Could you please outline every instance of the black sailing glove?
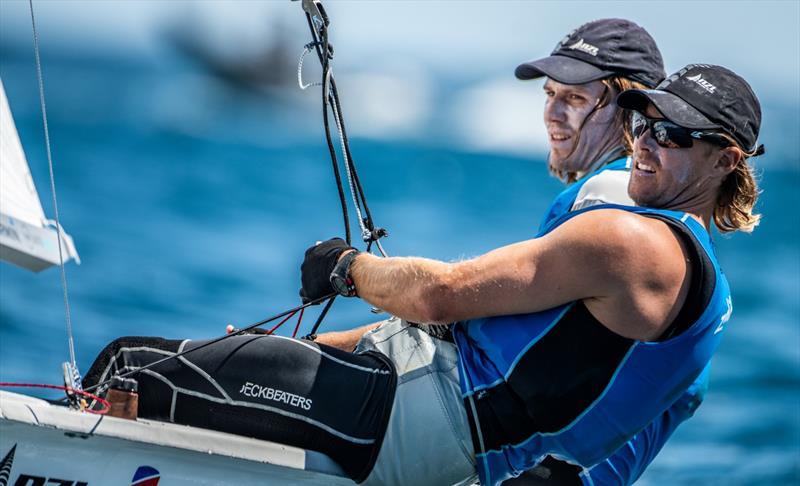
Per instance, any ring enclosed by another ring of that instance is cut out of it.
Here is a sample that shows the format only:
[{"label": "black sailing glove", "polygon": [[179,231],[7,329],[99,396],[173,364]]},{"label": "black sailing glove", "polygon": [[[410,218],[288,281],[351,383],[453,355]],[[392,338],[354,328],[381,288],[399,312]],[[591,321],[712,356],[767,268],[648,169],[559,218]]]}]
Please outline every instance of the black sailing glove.
[{"label": "black sailing glove", "polygon": [[353,248],[340,238],[334,238],[308,248],[305,253],[305,258],[301,266],[301,282],[300,297],[304,303],[321,298],[336,291],[330,283],[330,276],[342,253]]}]

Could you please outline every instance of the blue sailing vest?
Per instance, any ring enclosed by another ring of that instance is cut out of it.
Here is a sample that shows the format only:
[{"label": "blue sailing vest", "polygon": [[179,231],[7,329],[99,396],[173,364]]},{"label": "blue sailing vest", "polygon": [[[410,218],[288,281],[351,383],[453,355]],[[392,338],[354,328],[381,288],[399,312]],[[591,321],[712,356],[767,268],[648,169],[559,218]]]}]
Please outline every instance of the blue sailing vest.
[{"label": "blue sailing vest", "polygon": [[539,227],[540,232],[556,219],[569,212],[598,204],[610,203],[635,206],[627,194],[627,185],[631,163],[631,157],[623,157],[612,162],[585,176],[562,191],[553,201],[545,213]]},{"label": "blue sailing vest", "polygon": [[[494,485],[533,467],[548,454],[588,468],[607,458],[674,403],[705,368],[718,345],[732,309],[729,287],[715,257],[709,234],[701,225],[685,213],[608,204],[602,204],[564,214],[546,226],[545,234],[573,217],[590,210],[612,208],[664,219],[691,235],[710,271],[705,282],[710,296],[695,320],[683,332],[665,341],[655,342],[635,341],[616,335],[600,324],[570,329],[594,320],[579,300],[537,313],[470,320],[454,325],[453,334],[459,351],[461,387],[471,426],[481,484]],[[575,354],[571,359],[552,352],[548,349],[566,349]],[[553,380],[554,376],[569,377],[564,380]]]},{"label": "blue sailing vest", "polygon": [[[589,469],[585,469],[581,474],[584,484],[630,484],[638,479],[678,426],[692,416],[703,400],[707,389],[710,370],[710,363],[697,379],[687,389],[672,406],[632,438],[610,457]],[[627,189],[631,165],[631,157],[618,159],[590,173],[561,192],[550,205],[539,225],[539,233],[545,231],[550,224],[568,212],[585,208],[596,204],[611,203],[635,206],[627,193]]]}]

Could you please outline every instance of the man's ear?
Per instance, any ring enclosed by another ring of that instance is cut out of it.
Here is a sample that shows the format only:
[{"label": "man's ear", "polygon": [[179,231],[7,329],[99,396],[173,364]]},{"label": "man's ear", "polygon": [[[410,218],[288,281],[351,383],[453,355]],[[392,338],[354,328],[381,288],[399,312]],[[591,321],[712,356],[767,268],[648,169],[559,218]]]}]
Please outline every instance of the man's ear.
[{"label": "man's ear", "polygon": [[734,171],[739,164],[744,160],[744,153],[737,147],[731,146],[720,149],[717,155],[717,160],[714,165],[715,170],[721,171],[722,175],[726,175]]}]

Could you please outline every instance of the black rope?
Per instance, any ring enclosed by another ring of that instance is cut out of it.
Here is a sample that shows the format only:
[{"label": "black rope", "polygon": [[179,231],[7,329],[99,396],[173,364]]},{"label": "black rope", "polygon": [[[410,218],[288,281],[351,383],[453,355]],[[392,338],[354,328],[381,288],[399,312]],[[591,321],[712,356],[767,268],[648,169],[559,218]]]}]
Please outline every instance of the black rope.
[{"label": "black rope", "polygon": [[335,301],[336,295],[335,295],[329,299],[327,303],[318,317],[309,334],[312,335],[316,335],[317,331],[325,317]]},{"label": "black rope", "polygon": [[326,140],[331,160],[341,206],[345,231],[346,242],[350,245],[352,241],[350,227],[349,214],[337,157],[333,140],[330,131],[330,125],[328,113],[328,98],[326,94],[329,88],[329,71],[330,67],[329,63],[332,53],[327,36],[327,27],[323,25],[320,33],[321,37],[317,35],[317,31],[314,27],[313,20],[308,12],[306,12],[306,17],[308,25],[312,35],[313,43],[322,67],[322,102],[323,118]]},{"label": "black rope", "polygon": [[337,119],[337,124],[341,132],[344,159],[353,182],[355,195],[354,203],[359,211],[363,210],[363,225],[368,231],[369,235],[362,235],[370,248],[372,242],[388,235],[384,228],[376,228],[356,166],[350,148],[338,91],[335,80],[330,72],[330,61],[333,56],[333,49],[329,42],[328,35],[329,20],[323,6],[319,2],[315,2],[315,7],[319,10],[321,24],[318,30],[310,13],[306,10],[306,18],[313,41],[306,45],[314,47],[322,67],[323,118],[326,138],[332,163],[342,209],[347,244],[352,244],[349,218],[339,165],[330,131],[330,125],[328,109],[332,106]]},{"label": "black rope", "polygon": [[349,146],[349,141],[344,123],[344,116],[342,111],[335,80],[331,79],[331,91],[330,96],[339,116],[344,148],[346,157],[345,158],[350,170],[351,176],[355,185],[357,197],[356,202],[360,209],[363,208],[364,214],[364,224],[366,228],[372,232],[375,228],[363,188],[361,184],[353,158]]},{"label": "black rope", "polygon": [[[328,33],[329,19],[321,3],[314,1],[307,10],[306,0],[302,0],[307,22],[313,40],[306,47],[313,46],[322,67],[322,101],[324,129],[341,207],[345,229],[345,239],[348,245],[352,245],[352,240],[348,207],[342,181],[339,163],[330,129],[329,109],[332,109],[340,132],[343,155],[351,183],[351,189],[354,193],[354,202],[357,212],[363,219],[360,223],[367,232],[360,237],[367,243],[366,251],[370,251],[374,242],[388,234],[385,229],[375,227],[360,178],[351,152],[336,82],[330,71],[330,63],[333,56],[333,49],[329,42]],[[314,336],[335,301],[331,297],[317,319],[310,334]]]},{"label": "black rope", "polygon": [[104,385],[109,384],[114,378],[125,378],[173,359],[177,358],[220,342],[231,337],[244,334],[253,329],[283,317],[294,314],[300,310],[313,305],[316,305],[328,299],[332,302],[337,293],[333,293],[301,305],[245,327],[229,334],[224,335],[214,339],[194,348],[185,350],[176,354],[165,357],[140,368],[116,375],[109,379],[86,388],[84,391],[90,392]]}]

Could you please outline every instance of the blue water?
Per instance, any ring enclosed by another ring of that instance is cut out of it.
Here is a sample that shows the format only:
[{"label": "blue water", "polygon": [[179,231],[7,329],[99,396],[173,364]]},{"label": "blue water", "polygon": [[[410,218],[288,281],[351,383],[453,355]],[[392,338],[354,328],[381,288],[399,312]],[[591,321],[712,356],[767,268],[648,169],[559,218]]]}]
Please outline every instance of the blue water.
[{"label": "blue water", "polygon": [[[298,304],[298,270],[304,249],[314,241],[342,234],[340,214],[317,105],[237,93],[226,89],[189,66],[103,59],[86,60],[55,56],[45,59],[49,116],[62,223],[74,237],[84,264],[67,266],[78,363],[84,371],[105,342],[122,335],[206,338],[222,334],[227,323],[243,326]],[[800,222],[796,214],[800,173],[797,160],[768,160],[762,176],[763,194],[759,206],[765,220],[754,234],[717,237],[719,255],[733,288],[735,310],[723,344],[714,362],[710,392],[696,416],[679,430],[643,478],[641,484],[787,484],[800,482]],[[462,152],[450,138],[440,136],[409,140],[351,140],[354,153],[376,222],[392,232],[385,245],[391,254],[458,259],[530,237],[542,212],[561,186],[548,176],[541,156],[520,157]],[[56,268],[35,275],[4,264],[0,268],[0,380],[57,383],[60,364],[68,356],[61,289]],[[52,215],[34,70],[29,54],[4,51],[0,70],[47,214]],[[336,304],[324,328],[332,331],[376,320],[364,303],[353,300]]]}]

